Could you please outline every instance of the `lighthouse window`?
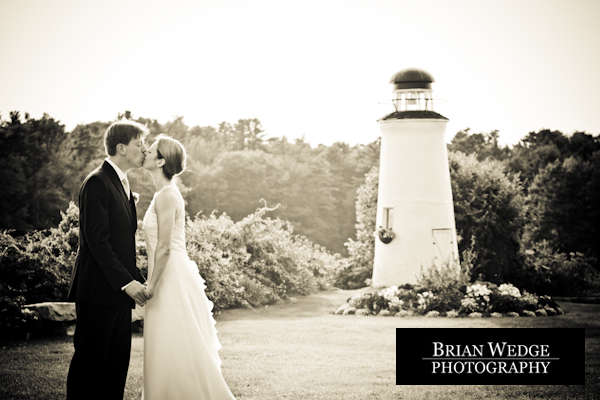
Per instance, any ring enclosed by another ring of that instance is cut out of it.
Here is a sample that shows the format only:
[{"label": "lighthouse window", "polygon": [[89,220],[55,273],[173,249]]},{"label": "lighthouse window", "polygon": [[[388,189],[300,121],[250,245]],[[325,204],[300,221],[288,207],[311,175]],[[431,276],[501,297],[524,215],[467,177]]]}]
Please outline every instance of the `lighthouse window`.
[{"label": "lighthouse window", "polygon": [[384,207],[383,210],[383,223],[385,228],[387,229],[392,228],[393,216],[393,208],[389,207]]}]

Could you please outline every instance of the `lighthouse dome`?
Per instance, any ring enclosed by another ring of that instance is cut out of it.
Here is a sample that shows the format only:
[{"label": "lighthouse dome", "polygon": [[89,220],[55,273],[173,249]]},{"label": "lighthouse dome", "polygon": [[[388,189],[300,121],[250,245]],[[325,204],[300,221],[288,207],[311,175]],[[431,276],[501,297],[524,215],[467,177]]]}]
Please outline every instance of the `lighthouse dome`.
[{"label": "lighthouse dome", "polygon": [[434,80],[430,74],[422,70],[416,69],[405,69],[398,72],[392,77],[390,82],[394,84],[396,89],[431,89],[431,84]]},{"label": "lighthouse dome", "polygon": [[383,120],[394,119],[448,119],[433,110],[433,100],[431,87],[431,83],[434,81],[431,75],[423,70],[411,68],[399,71],[392,77],[390,81],[394,86],[394,94],[395,98],[392,101],[395,108],[394,112],[382,118]]}]

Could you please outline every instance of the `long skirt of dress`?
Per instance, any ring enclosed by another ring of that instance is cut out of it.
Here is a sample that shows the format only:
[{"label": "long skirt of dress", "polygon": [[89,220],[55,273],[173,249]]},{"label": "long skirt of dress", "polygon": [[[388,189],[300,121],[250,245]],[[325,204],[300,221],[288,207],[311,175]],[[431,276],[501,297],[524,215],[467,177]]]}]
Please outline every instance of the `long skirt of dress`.
[{"label": "long skirt of dress", "polygon": [[212,314],[213,304],[205,295],[205,282],[199,274],[196,264],[183,252],[172,252],[152,299],[146,303],[144,325],[144,386],[142,400],[235,399],[222,376],[220,358],[218,352],[221,347]]}]

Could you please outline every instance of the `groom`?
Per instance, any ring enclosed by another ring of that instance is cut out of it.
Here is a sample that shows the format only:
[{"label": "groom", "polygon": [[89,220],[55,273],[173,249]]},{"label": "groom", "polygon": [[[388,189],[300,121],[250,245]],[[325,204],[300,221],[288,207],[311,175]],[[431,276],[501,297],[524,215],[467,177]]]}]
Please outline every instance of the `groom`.
[{"label": "groom", "polygon": [[75,301],[77,318],[74,339],[75,350],[70,366],[67,379],[67,399],[122,399],[129,365],[131,342],[131,310],[136,303],[143,305],[148,298],[145,292],[144,279],[136,266],[135,234],[137,227],[137,218],[135,204],[126,173],[129,169],[141,167],[144,160],[143,136],[148,132],[145,127],[132,121],[124,120],[113,123],[106,131],[104,138],[105,149],[108,156],[100,167],[87,176],[82,185],[79,194],[79,248],[73,272],[68,301]]}]

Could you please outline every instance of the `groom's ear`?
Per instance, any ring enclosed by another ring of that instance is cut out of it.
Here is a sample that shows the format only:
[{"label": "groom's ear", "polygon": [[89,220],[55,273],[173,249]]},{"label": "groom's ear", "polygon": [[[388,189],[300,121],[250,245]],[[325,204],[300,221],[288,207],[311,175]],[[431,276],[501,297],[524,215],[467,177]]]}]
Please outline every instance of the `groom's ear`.
[{"label": "groom's ear", "polygon": [[119,155],[125,155],[127,151],[126,152],[126,145],[122,143],[118,143],[116,146],[116,154]]}]

